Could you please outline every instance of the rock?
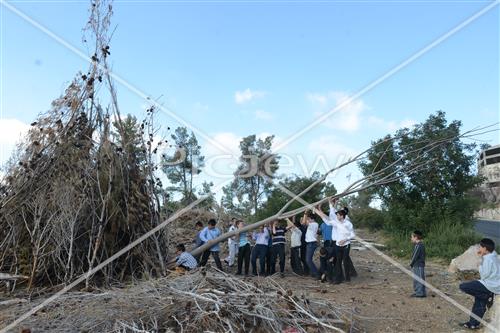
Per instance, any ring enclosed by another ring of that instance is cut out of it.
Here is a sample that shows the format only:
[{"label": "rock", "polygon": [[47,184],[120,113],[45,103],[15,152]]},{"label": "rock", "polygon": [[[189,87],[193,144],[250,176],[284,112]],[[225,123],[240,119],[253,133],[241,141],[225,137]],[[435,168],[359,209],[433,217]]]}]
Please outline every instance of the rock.
[{"label": "rock", "polygon": [[495,295],[495,300],[493,305],[489,310],[490,322],[489,322],[492,327],[492,330],[488,327],[486,328],[485,333],[491,333],[500,332],[500,295]]},{"label": "rock", "polygon": [[478,248],[479,250],[479,245],[475,245],[470,247],[461,255],[453,259],[452,260],[447,270],[452,273],[457,273],[461,271],[478,271],[479,266],[481,263],[481,257],[477,254]]}]

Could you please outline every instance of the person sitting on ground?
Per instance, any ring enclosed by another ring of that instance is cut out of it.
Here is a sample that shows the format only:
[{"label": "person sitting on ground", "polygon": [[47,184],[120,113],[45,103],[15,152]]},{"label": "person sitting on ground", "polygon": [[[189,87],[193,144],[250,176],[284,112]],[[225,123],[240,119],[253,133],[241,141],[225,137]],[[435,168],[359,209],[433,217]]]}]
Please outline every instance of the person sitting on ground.
[{"label": "person sitting on ground", "polygon": [[176,247],[176,252],[177,256],[175,260],[176,262],[176,268],[178,268],[182,271],[186,270],[187,271],[194,270],[197,266],[197,262],[195,258],[188,252],[187,253],[184,244],[178,244]]},{"label": "person sitting on ground", "polygon": [[302,232],[300,228],[301,226],[300,222],[295,220],[297,219],[293,215],[292,220],[287,219],[288,226],[291,230],[292,234],[291,235],[291,257],[290,255],[291,263],[291,268],[294,273],[299,275],[303,275],[303,271],[302,264],[300,257],[301,241],[302,236]]},{"label": "person sitting on ground", "polygon": [[[259,231],[254,231],[252,237],[256,242],[251,255],[251,262],[253,274],[255,276],[259,274],[264,277],[266,273],[266,267],[265,262],[268,249],[268,246],[270,235],[268,228],[265,226],[261,226]],[[257,273],[257,263],[256,265],[257,258],[259,259],[260,269]]]},{"label": "person sitting on ground", "polygon": [[472,309],[472,314],[468,322],[460,324],[462,327],[475,330],[480,328],[480,323],[478,319],[482,319],[487,308],[492,306],[494,299],[494,294],[500,294],[500,264],[497,253],[495,251],[495,244],[493,240],[485,238],[480,241],[478,255],[482,256],[482,262],[479,268],[480,278],[481,279],[462,283],[459,287],[462,291],[474,297],[474,303]]},{"label": "person sitting on ground", "polygon": [[421,231],[415,230],[411,236],[411,241],[414,245],[410,265],[412,269],[414,278],[413,281],[414,293],[410,296],[415,297],[419,297],[421,298],[426,297],[426,286],[420,281],[416,279],[418,278],[421,280],[425,281],[425,248],[423,242],[422,243],[423,235]]},{"label": "person sitting on ground", "polygon": [[210,255],[214,258],[217,268],[222,271],[222,267],[219,255],[220,249],[219,243],[212,243],[214,239],[221,235],[221,232],[219,228],[216,228],[217,221],[214,219],[209,219],[208,226],[203,229],[200,233],[200,239],[205,243],[209,243],[214,244],[204,252],[201,259],[200,266],[205,266],[207,262]]}]

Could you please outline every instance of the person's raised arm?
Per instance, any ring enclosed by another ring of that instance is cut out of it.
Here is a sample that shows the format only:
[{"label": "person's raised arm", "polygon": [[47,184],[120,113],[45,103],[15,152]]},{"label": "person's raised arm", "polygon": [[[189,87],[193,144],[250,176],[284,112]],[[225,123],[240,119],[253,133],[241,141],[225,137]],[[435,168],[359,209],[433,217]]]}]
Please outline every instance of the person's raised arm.
[{"label": "person's raised arm", "polygon": [[328,225],[334,225],[336,221],[336,216],[333,218],[330,217],[325,214],[320,210],[319,205],[315,208],[315,212],[322,218],[323,222],[327,224]]},{"label": "person's raised arm", "polygon": [[329,207],[330,211],[329,212],[329,216],[331,219],[335,219],[336,218],[336,214],[337,210],[335,208],[336,202],[337,204],[337,199],[331,198],[329,198]]}]

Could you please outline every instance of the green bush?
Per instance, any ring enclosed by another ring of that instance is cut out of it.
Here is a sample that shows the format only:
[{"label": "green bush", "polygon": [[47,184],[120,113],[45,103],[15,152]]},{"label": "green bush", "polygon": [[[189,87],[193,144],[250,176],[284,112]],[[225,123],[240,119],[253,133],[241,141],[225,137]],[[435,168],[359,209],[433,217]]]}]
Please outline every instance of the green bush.
[{"label": "green bush", "polygon": [[386,214],[382,211],[369,207],[361,209],[358,209],[352,212],[352,218],[357,228],[367,228],[371,231],[375,231],[383,229],[385,218],[386,220]]},{"label": "green bush", "polygon": [[[470,227],[465,226],[461,224],[437,224],[432,226],[429,231],[424,236],[424,241],[427,257],[441,258],[450,260],[461,254],[470,246],[478,243],[482,237],[478,234]],[[410,241],[410,236],[411,232],[390,233],[389,236],[390,241],[387,245],[392,254],[401,257],[410,257],[412,252],[413,245]]]}]

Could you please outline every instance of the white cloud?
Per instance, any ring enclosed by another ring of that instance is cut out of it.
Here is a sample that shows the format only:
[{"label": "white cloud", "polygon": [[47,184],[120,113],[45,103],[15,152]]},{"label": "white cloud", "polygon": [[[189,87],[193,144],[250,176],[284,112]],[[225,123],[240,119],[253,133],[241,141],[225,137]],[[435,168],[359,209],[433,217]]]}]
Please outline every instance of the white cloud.
[{"label": "white cloud", "polygon": [[9,118],[11,119],[0,119],[0,163],[2,164],[6,162],[12,154],[16,146],[27,133],[30,127],[30,126],[17,119]]},{"label": "white cloud", "polygon": [[[205,148],[204,154],[209,157],[214,156],[223,155],[232,153],[238,159],[240,155],[240,150],[239,145],[243,137],[231,132],[218,132],[210,138],[223,147],[217,147],[219,146],[208,141],[206,141],[201,145]],[[275,136],[273,143],[272,149],[273,149],[284,140],[280,137]],[[267,132],[257,133],[256,136],[259,139],[264,139],[272,134]]]},{"label": "white cloud", "polygon": [[[356,131],[360,128],[362,112],[368,109],[367,105],[362,100],[358,99],[352,100],[348,93],[339,91],[333,91],[325,94],[315,93],[308,93],[306,96],[311,103],[318,105],[321,109],[328,108],[331,113],[327,119],[323,123],[327,126],[334,129],[350,132]],[[327,111],[323,111],[316,112],[316,116],[321,116]]]},{"label": "white cloud", "polygon": [[253,91],[248,88],[242,91],[236,91],[234,96],[236,104],[244,104],[249,102],[255,99],[264,97],[267,93],[263,91]]},{"label": "white cloud", "polygon": [[308,144],[308,150],[314,154],[321,154],[325,155],[328,159],[332,159],[347,158],[355,156],[358,153],[353,149],[343,143],[336,137],[332,135],[326,135],[313,140]]},{"label": "white cloud", "polygon": [[222,149],[216,144],[207,141],[201,146],[205,146],[205,155],[209,157],[211,156],[215,156],[223,154],[229,154],[228,150],[235,156],[239,156],[239,144],[242,138],[231,132],[220,132],[212,136],[212,140],[227,149]]},{"label": "white cloud", "polygon": [[372,116],[368,117],[368,123],[374,127],[380,128],[390,132],[393,132],[399,129],[404,128],[410,128],[416,124],[417,123],[416,121],[411,119],[407,119],[400,121],[389,121],[375,116]]},{"label": "white cloud", "polygon": [[0,119],[0,145],[13,145],[20,141],[20,140],[28,131],[30,127],[29,125],[24,123],[20,120],[11,118],[12,119]]},{"label": "white cloud", "polygon": [[269,112],[267,112],[263,110],[256,110],[255,113],[255,118],[261,120],[269,120],[273,119],[273,115]]}]

